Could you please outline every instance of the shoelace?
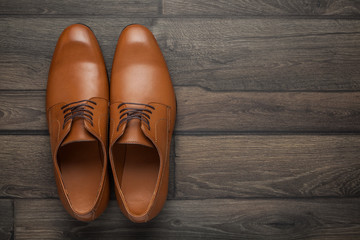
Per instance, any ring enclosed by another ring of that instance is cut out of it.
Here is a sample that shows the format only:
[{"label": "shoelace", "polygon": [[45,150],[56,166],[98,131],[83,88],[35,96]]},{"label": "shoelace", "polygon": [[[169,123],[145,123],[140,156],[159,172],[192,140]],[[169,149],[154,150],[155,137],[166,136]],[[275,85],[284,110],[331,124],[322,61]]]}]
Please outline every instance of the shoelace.
[{"label": "shoelace", "polygon": [[131,120],[132,119],[138,119],[146,124],[149,130],[150,130],[150,124],[149,119],[150,121],[150,115],[148,114],[153,114],[151,110],[145,108],[144,107],[147,107],[152,108],[150,109],[154,110],[156,109],[152,106],[147,104],[135,103],[122,103],[118,105],[118,109],[122,106],[126,104],[144,106],[142,108],[128,107],[121,109],[119,113],[121,114],[119,119],[120,119],[119,123],[117,127],[117,132],[119,129],[120,125],[126,121],[127,122]]},{"label": "shoelace", "polygon": [[72,119],[77,118],[82,118],[88,121],[93,127],[93,114],[90,109],[94,109],[94,107],[88,104],[90,103],[96,105],[97,105],[96,102],[89,100],[79,100],[81,101],[72,102],[61,107],[62,111],[63,109],[64,119],[63,128],[65,127],[66,123]]}]

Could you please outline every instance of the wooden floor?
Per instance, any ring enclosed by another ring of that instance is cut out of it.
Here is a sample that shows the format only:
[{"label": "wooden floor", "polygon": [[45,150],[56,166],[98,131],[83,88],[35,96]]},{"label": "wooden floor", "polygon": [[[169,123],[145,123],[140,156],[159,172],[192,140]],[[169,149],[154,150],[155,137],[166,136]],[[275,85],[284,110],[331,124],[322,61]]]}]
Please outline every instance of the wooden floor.
[{"label": "wooden floor", "polygon": [[[360,239],[360,2],[356,0],[226,0],[143,0],[139,1],[47,0],[0,0],[0,233],[0,239],[138,239],[142,237],[150,239]],[[176,91],[178,103],[178,116],[172,145],[170,182],[168,200],[161,214],[147,224],[133,224],[122,215],[113,194],[108,208],[100,218],[90,223],[76,221],[65,212],[58,198],[53,173],[45,111],[45,93],[48,69],[57,39],[64,28],[73,23],[85,23],[94,31],[102,48],[107,67],[110,72],[117,39],[122,29],[132,23],[144,24],[154,33],[167,61]]]}]

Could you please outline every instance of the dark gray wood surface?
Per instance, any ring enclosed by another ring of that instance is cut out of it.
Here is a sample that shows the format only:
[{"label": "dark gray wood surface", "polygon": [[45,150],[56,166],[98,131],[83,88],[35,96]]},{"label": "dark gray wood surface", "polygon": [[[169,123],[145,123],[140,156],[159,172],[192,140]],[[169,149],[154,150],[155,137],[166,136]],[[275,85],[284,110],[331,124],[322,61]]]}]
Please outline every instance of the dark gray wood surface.
[{"label": "dark gray wood surface", "polygon": [[130,23],[144,24],[152,30],[166,58],[175,86],[199,86],[213,91],[240,90],[293,91],[357,90],[360,86],[360,60],[360,21],[352,19],[282,19],[197,18],[137,18],[133,19],[95,16],[89,17],[44,18],[30,16],[25,18],[9,17],[0,18],[0,36],[2,40],[0,47],[2,58],[0,59],[1,85],[0,89],[9,89],[13,90],[26,89],[44,90],[52,54],[61,31],[67,26],[74,23],[83,23],[91,27],[97,37],[102,48],[106,64],[110,73],[115,46],[121,30]]},{"label": "dark gray wood surface", "polygon": [[149,17],[154,16],[158,16],[161,12],[161,0],[143,0],[139,1],[117,0],[106,0],[102,1],[84,0],[79,0],[75,1],[71,0],[64,0],[60,1],[54,0],[34,0],[30,1],[24,0],[2,0],[0,3],[0,14],[7,15],[17,15],[21,16],[28,15],[85,15],[91,16],[98,15],[131,16],[145,16]]},{"label": "dark gray wood surface", "polygon": [[[175,131],[180,132],[266,132],[360,132],[360,92],[234,92],[216,92],[208,91],[198,87],[175,87],[178,107],[177,120]],[[39,130],[46,133],[47,129],[45,110],[45,91],[0,91],[0,113],[2,117],[0,124],[0,130]]]},{"label": "dark gray wood surface", "polygon": [[[141,1],[109,0],[98,1],[84,0],[63,1],[49,0],[0,0],[0,239],[254,239],[360,239],[360,4],[360,0],[223,0],[145,0]],[[84,23],[93,30],[101,46],[110,78],[113,56],[119,34],[124,27],[133,23],[143,24],[153,32],[166,59],[175,87],[178,104],[177,123],[171,149],[171,164],[169,193],[165,208],[157,218],[146,224],[135,224],[123,217],[116,203],[113,189],[109,207],[99,219],[90,223],[83,223],[71,218],[64,210],[58,198],[55,184],[45,114],[46,81],[51,58],[58,38],[64,28],[75,23]]]},{"label": "dark gray wood surface", "polygon": [[309,135],[236,135],[232,136],[176,136],[176,198],[193,199],[213,198],[274,197],[314,197],[319,196],[360,197],[360,147],[360,136],[346,135],[327,136]]},{"label": "dark gray wood surface", "polygon": [[[360,171],[360,137],[356,135],[258,135],[208,136],[179,136],[174,138],[175,145],[170,158],[172,169],[170,173],[169,199],[245,198],[258,197],[360,197],[359,175]],[[1,135],[2,151],[0,155],[0,161],[3,165],[2,172],[0,176],[0,197],[13,198],[57,198],[56,186],[53,177],[53,170],[48,136],[15,135],[11,136]]]},{"label": "dark gray wood surface", "polygon": [[0,199],[0,239],[5,240],[9,240],[13,239],[14,230],[13,228],[14,222],[13,200],[7,199]]},{"label": "dark gray wood surface", "polygon": [[227,0],[223,1],[213,0],[166,0],[164,3],[163,14],[171,16],[187,16],[191,15],[200,16],[267,16],[348,16],[358,16],[360,12],[360,5],[359,1],[347,0],[339,0],[335,1],[331,0],[319,0],[315,1],[311,0],[257,0],[253,1],[241,0]]},{"label": "dark gray wood surface", "polygon": [[166,203],[165,207],[158,217],[146,224],[135,224],[130,222],[121,214],[116,202],[112,201],[108,208],[100,218],[90,223],[83,223],[72,219],[65,211],[58,200],[15,200],[15,218],[18,219],[15,230],[17,239],[114,239],[114,237],[122,239],[239,239],[240,236],[245,239],[356,239],[360,230],[360,199],[334,199],[312,200],[293,199],[285,200],[250,200],[210,199],[208,200],[171,200]]}]

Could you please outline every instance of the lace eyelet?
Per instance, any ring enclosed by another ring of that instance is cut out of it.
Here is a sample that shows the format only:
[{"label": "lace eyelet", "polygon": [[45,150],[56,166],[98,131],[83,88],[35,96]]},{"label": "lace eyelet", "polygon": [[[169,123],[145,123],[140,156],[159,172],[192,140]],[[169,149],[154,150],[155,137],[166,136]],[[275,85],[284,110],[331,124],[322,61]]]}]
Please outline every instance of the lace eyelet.
[{"label": "lace eyelet", "polygon": [[118,105],[117,109],[125,105],[133,105],[142,106],[140,107],[127,107],[127,106],[119,111],[120,116],[119,119],[120,119],[117,127],[117,131],[119,131],[119,128],[122,123],[127,122],[128,122],[133,119],[138,119],[146,124],[149,130],[150,130],[150,121],[149,123],[150,118],[151,118],[149,114],[152,114],[152,111],[146,108],[147,107],[152,109],[154,110],[156,109],[152,106],[148,104],[134,103],[122,103]]},{"label": "lace eyelet", "polygon": [[[72,102],[65,105],[60,108],[65,110],[63,110],[64,118],[63,129],[64,129],[67,122],[76,118],[81,118],[91,123],[92,127],[93,125],[93,114],[91,110],[88,109],[93,109],[95,108],[88,104],[91,104],[97,105],[97,103],[91,100],[79,100],[81,101]],[[69,112],[66,114],[64,113]]]}]

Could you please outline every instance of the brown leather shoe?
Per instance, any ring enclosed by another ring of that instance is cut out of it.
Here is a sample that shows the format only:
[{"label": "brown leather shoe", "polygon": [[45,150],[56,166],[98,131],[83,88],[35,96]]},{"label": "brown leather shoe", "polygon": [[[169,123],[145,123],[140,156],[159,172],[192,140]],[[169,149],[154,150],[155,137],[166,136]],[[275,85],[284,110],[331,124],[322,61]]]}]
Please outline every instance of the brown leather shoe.
[{"label": "brown leather shoe", "polygon": [[93,220],[103,212],[107,205],[109,197],[109,183],[107,169],[107,131],[109,91],[106,70],[102,54],[96,38],[90,29],[84,25],[76,24],[70,26],[64,30],[59,39],[54,53],[48,77],[46,109],[56,181],[60,198],[66,210],[74,217],[83,221]]},{"label": "brown leather shoe", "polygon": [[176,104],[174,91],[166,64],[160,49],[153,35],[146,27],[139,25],[130,25],[124,29],[119,38],[112,67],[110,94],[110,160],[114,176],[116,193],[121,210],[129,219],[135,222],[146,222],[156,216],[162,208],[167,198],[168,185],[170,144],[176,116]]}]

